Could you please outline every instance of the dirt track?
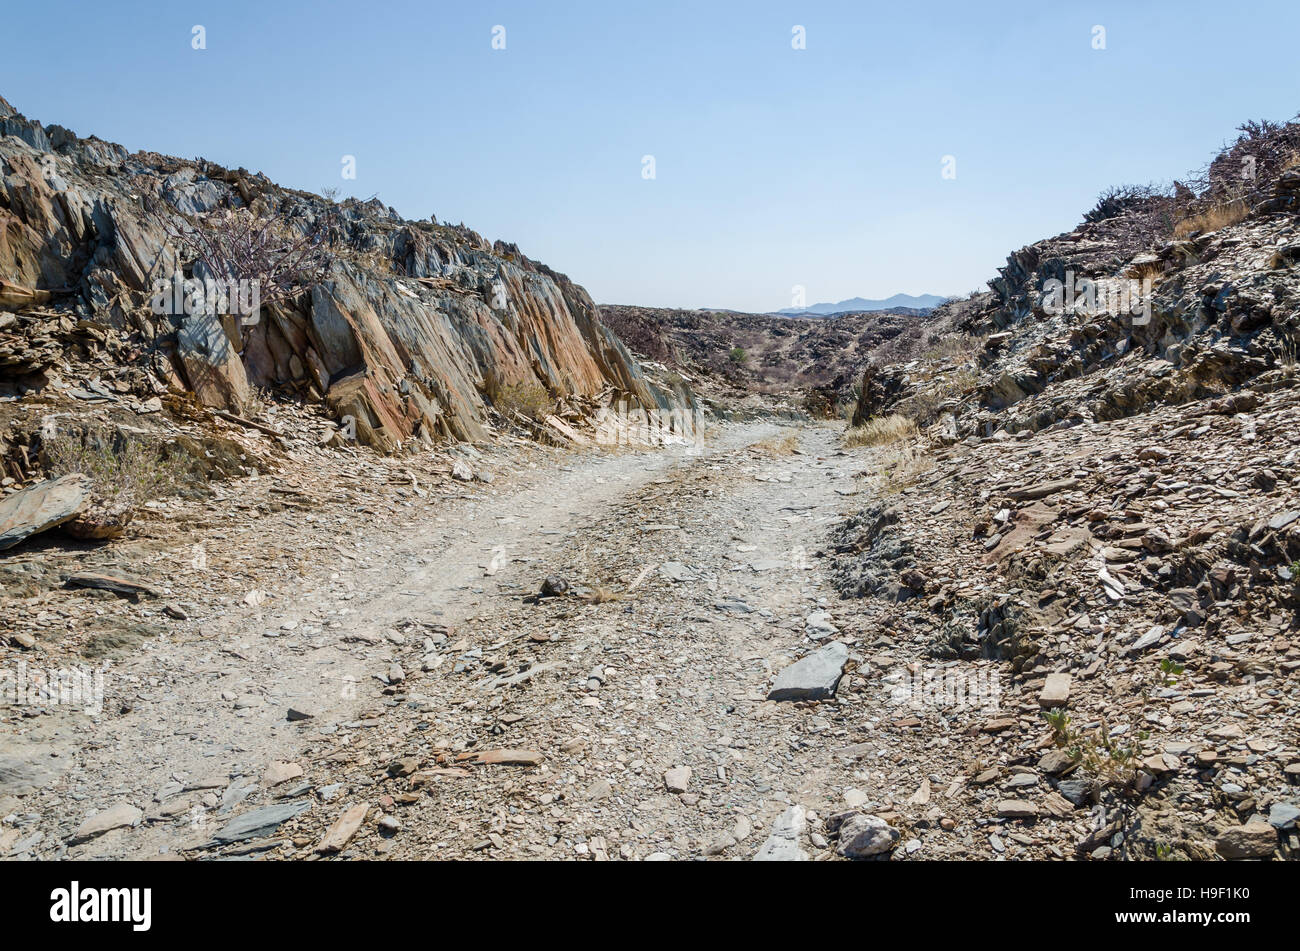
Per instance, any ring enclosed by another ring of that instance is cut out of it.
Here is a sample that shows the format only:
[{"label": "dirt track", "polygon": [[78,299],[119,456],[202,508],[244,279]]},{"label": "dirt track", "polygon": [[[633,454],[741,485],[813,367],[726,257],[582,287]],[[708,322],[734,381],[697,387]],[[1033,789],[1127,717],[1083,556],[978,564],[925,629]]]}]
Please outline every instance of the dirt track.
[{"label": "dirt track", "polygon": [[[21,808],[39,812],[39,857],[132,857],[236,851],[285,857],[310,855],[326,827],[352,802],[373,807],[345,855],[413,858],[602,855],[631,858],[717,854],[747,857],[757,850],[773,817],[793,802],[816,808],[824,794],[824,757],[803,755],[813,733],[854,738],[833,710],[816,715],[763,701],[770,677],[806,640],[805,620],[827,596],[813,554],[854,493],[851,457],[836,454],[832,428],[728,427],[705,449],[558,456],[470,499],[430,509],[413,527],[374,526],[284,591],[267,581],[261,605],[241,604],[188,636],[158,639],[109,668],[106,711],[96,722],[61,709],[10,745],[20,754],[56,748],[67,768]],[[305,803],[306,811],[262,837],[205,849],[234,816],[280,802]],[[144,820],[66,850],[65,844],[85,817],[118,804],[139,808]],[[457,766],[457,753],[501,747],[540,754],[538,766]],[[568,579],[580,593],[535,604],[524,601],[550,573]],[[692,770],[685,794],[668,793],[663,773],[681,765]],[[404,773],[439,768],[439,754],[457,773],[423,775],[412,794]],[[375,825],[386,809],[401,826],[396,832]],[[780,444],[797,431],[798,453]],[[313,715],[291,723],[290,707]],[[295,765],[268,776],[273,762]]]}]

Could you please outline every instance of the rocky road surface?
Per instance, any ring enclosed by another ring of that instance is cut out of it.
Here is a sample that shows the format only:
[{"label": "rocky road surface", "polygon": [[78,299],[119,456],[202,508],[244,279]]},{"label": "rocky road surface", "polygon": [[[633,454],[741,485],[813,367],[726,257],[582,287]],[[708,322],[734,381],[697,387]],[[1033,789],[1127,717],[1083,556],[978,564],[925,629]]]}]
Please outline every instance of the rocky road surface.
[{"label": "rocky road surface", "polygon": [[[106,710],[96,718],[59,705],[26,718],[0,749],[8,768],[0,808],[9,818],[0,852],[38,858],[181,857],[609,858],[802,857],[818,854],[817,810],[835,806],[864,750],[837,758],[866,728],[847,693],[842,703],[777,703],[765,700],[774,672],[836,634],[835,606],[813,556],[831,525],[855,507],[854,459],[838,449],[838,429],[751,424],[726,428],[704,449],[555,455],[398,525],[367,513],[339,529],[333,557],[321,558],[203,622],[148,641],[106,670]],[[563,595],[534,600],[548,575],[570,586]],[[261,541],[277,552],[288,537]]]}]

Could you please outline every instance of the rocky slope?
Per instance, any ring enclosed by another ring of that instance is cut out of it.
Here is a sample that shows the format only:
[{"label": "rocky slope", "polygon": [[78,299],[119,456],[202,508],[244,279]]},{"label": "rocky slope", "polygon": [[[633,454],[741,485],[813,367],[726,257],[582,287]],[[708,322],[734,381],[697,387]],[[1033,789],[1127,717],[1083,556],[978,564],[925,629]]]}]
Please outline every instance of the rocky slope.
[{"label": "rocky slope", "polygon": [[[38,392],[57,377],[59,350],[82,346],[107,383],[146,399],[164,392],[190,392],[205,406],[242,413],[252,388],[275,390],[325,404],[335,418],[353,417],[357,440],[389,451],[409,442],[485,439],[493,396],[512,387],[541,388],[557,405],[589,409],[619,400],[644,408],[681,406],[690,396],[652,385],[616,337],[604,327],[586,290],[502,242],[491,245],[468,228],[405,220],[378,200],[335,203],[308,193],[278,188],[262,175],[125,148],[25,118],[0,99],[0,307],[30,314],[0,323],[0,354],[9,396]],[[328,222],[328,279],[280,306],[265,307],[256,324],[242,327],[204,315],[157,316],[149,306],[158,281],[185,266],[164,223],[178,215],[199,223],[211,212],[247,207],[301,234]]]},{"label": "rocky slope", "polygon": [[[1014,252],[987,293],[946,305],[905,340],[896,341],[865,374],[856,419],[866,474],[883,497],[836,532],[830,550],[840,591],[858,599],[875,630],[876,669],[915,685],[915,671],[938,670],[941,689],[908,693],[907,730],[960,734],[968,747],[935,774],[959,776],[925,817],[982,827],[991,853],[1104,858],[1296,857],[1300,757],[1293,724],[1300,711],[1300,484],[1293,475],[1300,456],[1300,242],[1300,126],[1251,130],[1215,161],[1199,191],[1180,186],[1169,195],[1131,193],[1101,202],[1079,229]],[[1104,293],[1148,279],[1151,287],[1135,300]],[[1232,176],[1252,154],[1258,176],[1242,188]],[[983,684],[973,704],[949,688]],[[1078,285],[1073,307],[1061,291],[1071,281],[1095,282]],[[999,672],[990,683],[976,676],[991,660]]]}]

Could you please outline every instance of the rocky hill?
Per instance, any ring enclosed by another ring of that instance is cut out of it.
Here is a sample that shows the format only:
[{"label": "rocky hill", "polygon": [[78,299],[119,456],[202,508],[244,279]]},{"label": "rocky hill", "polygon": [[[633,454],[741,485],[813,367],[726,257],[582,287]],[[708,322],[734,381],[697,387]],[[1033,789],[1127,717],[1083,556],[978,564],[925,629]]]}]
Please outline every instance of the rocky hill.
[{"label": "rocky hill", "polygon": [[[65,353],[84,353],[104,386],[145,400],[168,392],[191,394],[204,406],[239,415],[256,389],[288,394],[326,407],[335,420],[351,419],[357,440],[388,452],[413,441],[482,440],[488,434],[490,410],[504,393],[530,391],[571,423],[619,400],[644,408],[670,408],[688,403],[690,396],[655,387],[607,328],[584,289],[502,241],[491,245],[467,227],[406,220],[377,200],[336,203],[314,194],[278,187],[260,174],[125,148],[26,118],[0,99],[0,307],[20,312],[0,325],[0,356],[10,397],[36,393],[66,374]],[[286,242],[320,234],[325,277],[241,324],[203,312],[158,315],[151,306],[161,279],[199,276],[172,227],[211,232],[230,212],[244,212],[280,227]]]},{"label": "rocky hill", "polygon": [[918,321],[928,311],[898,311],[859,313],[822,318],[752,314],[729,311],[669,309],[619,305],[601,305],[603,320],[640,356],[666,365],[725,404],[735,404],[756,393],[785,400],[788,405],[820,415],[835,415],[854,400],[853,385],[863,363],[874,351]]},{"label": "rocky hill", "polygon": [[1168,189],[1121,189],[1104,197],[1076,230],[1015,251],[985,293],[941,306],[926,322],[879,351],[865,373],[851,437],[881,498],[840,528],[830,550],[839,589],[863,602],[879,676],[910,682],[904,658],[928,655],[957,684],[977,684],[990,668],[1007,680],[976,703],[951,702],[941,716],[965,747],[934,759],[921,750],[939,715],[932,703],[903,704],[895,727],[916,736],[919,771],[957,776],[933,818],[986,827],[956,851],[1041,857],[1124,858],[1295,856],[1300,753],[1292,725],[1300,711],[1295,682],[1300,657],[1300,314],[1300,124],[1253,124],[1212,163],[1201,181]]}]

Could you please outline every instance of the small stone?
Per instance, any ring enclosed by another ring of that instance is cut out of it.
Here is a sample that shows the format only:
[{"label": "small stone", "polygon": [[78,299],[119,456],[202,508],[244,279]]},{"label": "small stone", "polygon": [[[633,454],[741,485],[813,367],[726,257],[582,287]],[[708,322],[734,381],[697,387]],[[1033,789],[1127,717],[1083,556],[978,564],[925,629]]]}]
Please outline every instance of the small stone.
[{"label": "small stone", "polygon": [[1004,800],[998,803],[997,809],[999,817],[1013,819],[1036,819],[1039,811],[1037,805],[1031,802],[1016,800]]},{"label": "small stone", "polygon": [[771,833],[754,857],[754,861],[805,861],[808,857],[798,843],[807,825],[805,809],[795,804],[786,810],[774,820]]},{"label": "small stone", "polygon": [[837,849],[840,855],[856,859],[865,858],[888,852],[896,845],[901,836],[899,831],[877,816],[862,814],[856,814],[843,821],[839,828],[839,843]]},{"label": "small stone", "polygon": [[1038,767],[1043,773],[1052,776],[1059,775],[1071,767],[1074,761],[1064,750],[1051,750],[1039,760]]},{"label": "small stone", "polygon": [[360,803],[348,807],[332,824],[316,848],[319,854],[332,854],[342,851],[360,827],[369,809],[368,804]]},{"label": "small stone", "polygon": [[1066,705],[1069,699],[1072,677],[1067,673],[1053,673],[1048,675],[1039,696],[1038,702],[1041,709],[1050,709]]},{"label": "small stone", "polygon": [[664,774],[664,781],[666,789],[672,793],[683,793],[687,791],[692,774],[690,766],[678,766],[667,770]]},{"label": "small stone", "polygon": [[273,787],[303,776],[304,771],[301,765],[295,763],[275,761],[266,770],[262,779],[263,785],[267,787]]},{"label": "small stone", "polygon": [[1285,802],[1276,802],[1271,806],[1268,818],[1269,824],[1278,830],[1286,830],[1296,827],[1297,821],[1300,817],[1300,808],[1294,804]]}]

